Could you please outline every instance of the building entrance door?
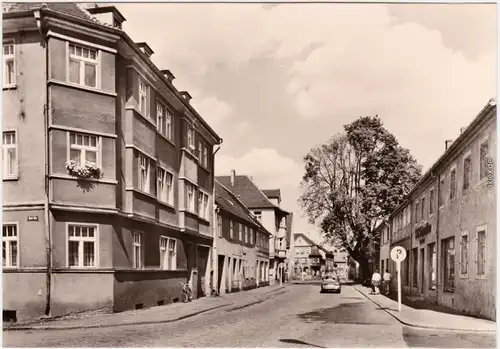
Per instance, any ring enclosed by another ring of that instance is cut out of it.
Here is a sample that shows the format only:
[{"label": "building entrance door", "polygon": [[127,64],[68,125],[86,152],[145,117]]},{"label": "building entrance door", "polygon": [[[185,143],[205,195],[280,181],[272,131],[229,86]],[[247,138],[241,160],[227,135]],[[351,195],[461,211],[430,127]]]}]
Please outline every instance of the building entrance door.
[{"label": "building entrance door", "polygon": [[420,249],[420,293],[423,294],[424,292],[425,273],[425,248],[421,248],[423,249]]}]

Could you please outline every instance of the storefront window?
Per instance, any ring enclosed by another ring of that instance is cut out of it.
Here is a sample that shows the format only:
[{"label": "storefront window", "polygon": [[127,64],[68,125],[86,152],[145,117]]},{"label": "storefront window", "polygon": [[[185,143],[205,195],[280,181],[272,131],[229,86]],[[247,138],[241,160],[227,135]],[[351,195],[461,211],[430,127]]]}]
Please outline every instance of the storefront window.
[{"label": "storefront window", "polygon": [[443,261],[444,291],[453,292],[454,290],[455,268],[455,254],[454,237],[447,239],[443,239]]},{"label": "storefront window", "polygon": [[428,252],[429,260],[429,288],[432,290],[436,290],[436,278],[437,260],[437,256],[436,245],[437,244],[433,243],[428,245],[429,254]]}]

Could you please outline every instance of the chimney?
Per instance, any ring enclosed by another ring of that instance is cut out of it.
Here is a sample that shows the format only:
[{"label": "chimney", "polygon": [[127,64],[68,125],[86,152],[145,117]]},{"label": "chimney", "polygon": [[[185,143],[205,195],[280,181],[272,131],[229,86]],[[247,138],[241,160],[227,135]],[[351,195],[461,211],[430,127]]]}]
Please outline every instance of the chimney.
[{"label": "chimney", "polygon": [[234,186],[235,182],[235,180],[236,174],[234,169],[232,170],[231,171],[231,186]]},{"label": "chimney", "polygon": [[189,102],[192,98],[192,96],[186,91],[181,91],[180,93],[183,97],[183,98]]},{"label": "chimney", "polygon": [[161,72],[167,79],[171,84],[172,82],[175,78],[175,77],[171,71],[167,69],[163,70],[161,70]]},{"label": "chimney", "polygon": [[136,44],[149,59],[154,52],[149,46],[147,43],[143,42],[138,42],[140,43],[136,43]]},{"label": "chimney", "polygon": [[460,134],[462,134],[464,129],[466,128],[463,127],[461,128],[460,129]]},{"label": "chimney", "polygon": [[449,147],[453,142],[453,140],[451,139],[447,140],[445,142],[445,150],[446,152],[449,148]]}]

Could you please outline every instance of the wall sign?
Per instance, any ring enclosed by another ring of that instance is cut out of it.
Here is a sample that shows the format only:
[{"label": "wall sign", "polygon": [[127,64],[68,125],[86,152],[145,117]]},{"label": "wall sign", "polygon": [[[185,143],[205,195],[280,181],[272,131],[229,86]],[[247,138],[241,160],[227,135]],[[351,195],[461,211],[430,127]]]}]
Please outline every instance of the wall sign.
[{"label": "wall sign", "polygon": [[432,225],[428,223],[426,223],[426,224],[420,227],[415,229],[415,237],[418,238],[423,236],[431,232],[432,228]]},{"label": "wall sign", "polygon": [[38,217],[39,216],[28,216],[27,219],[27,221],[37,221],[39,220]]}]

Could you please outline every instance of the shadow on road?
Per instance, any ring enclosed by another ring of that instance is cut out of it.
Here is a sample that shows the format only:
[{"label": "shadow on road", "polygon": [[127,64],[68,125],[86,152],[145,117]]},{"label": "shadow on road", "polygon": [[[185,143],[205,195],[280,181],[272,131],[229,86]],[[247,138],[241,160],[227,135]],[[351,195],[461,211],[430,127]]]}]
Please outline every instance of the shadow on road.
[{"label": "shadow on road", "polygon": [[290,344],[298,344],[312,347],[321,348],[325,348],[327,347],[320,346],[305,342],[299,340],[291,339],[280,339],[280,342],[282,342]]},{"label": "shadow on road", "polygon": [[349,324],[376,325],[383,325],[391,323],[392,318],[384,316],[381,316],[380,312],[374,312],[371,304],[364,302],[354,302],[352,303],[344,303],[334,307],[321,309],[305,313],[298,314],[299,318],[306,322],[321,322],[326,323]]}]

